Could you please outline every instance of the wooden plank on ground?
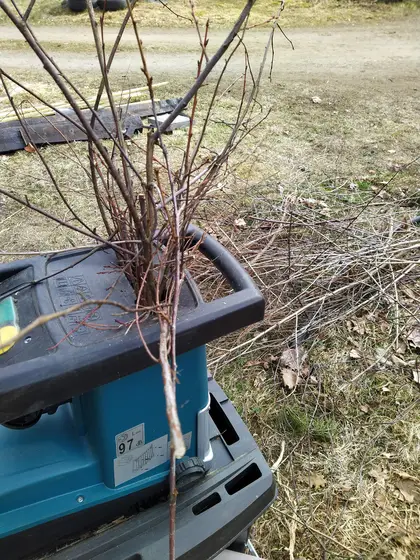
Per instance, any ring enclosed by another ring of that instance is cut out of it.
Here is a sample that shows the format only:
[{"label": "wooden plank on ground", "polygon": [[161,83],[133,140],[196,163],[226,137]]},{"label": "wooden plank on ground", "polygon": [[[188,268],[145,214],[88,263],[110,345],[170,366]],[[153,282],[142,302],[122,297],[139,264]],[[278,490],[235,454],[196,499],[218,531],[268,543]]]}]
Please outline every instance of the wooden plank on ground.
[{"label": "wooden plank on ground", "polygon": [[[53,116],[29,118],[25,119],[27,134],[19,120],[0,123],[0,154],[5,154],[24,149],[28,142],[38,146],[88,140],[86,134],[63,116],[57,114]],[[119,109],[124,132],[128,139],[143,128],[142,119],[153,116],[153,110],[151,101],[135,103]],[[114,136],[115,132],[115,124],[110,108],[98,110],[98,114],[106,127]],[[169,99],[167,100],[156,101],[156,111],[158,115],[171,112],[180,99]],[[94,129],[99,138],[105,139],[110,137],[102,125],[96,121]],[[76,122],[81,122],[72,110],[67,110],[66,114]],[[87,109],[82,111],[85,117],[90,121],[91,117],[91,111]]]}]

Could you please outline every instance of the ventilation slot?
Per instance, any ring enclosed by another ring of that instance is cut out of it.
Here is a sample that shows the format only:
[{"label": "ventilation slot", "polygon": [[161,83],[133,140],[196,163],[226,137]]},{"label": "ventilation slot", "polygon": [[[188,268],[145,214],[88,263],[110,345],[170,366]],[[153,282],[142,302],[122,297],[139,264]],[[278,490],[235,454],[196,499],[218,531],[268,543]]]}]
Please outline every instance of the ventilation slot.
[{"label": "ventilation slot", "polygon": [[239,441],[239,437],[233,426],[223,410],[222,406],[219,403],[212,393],[210,396],[211,398],[210,409],[209,413],[216,426],[224,440],[227,445],[231,445]]},{"label": "ventilation slot", "polygon": [[226,490],[229,495],[235,494],[257,480],[261,477],[261,472],[257,465],[253,463],[245,469],[232,480],[228,482],[225,486]]},{"label": "ventilation slot", "polygon": [[216,505],[221,502],[221,498],[219,494],[215,492],[197,504],[192,508],[194,515],[199,515],[215,506]]}]

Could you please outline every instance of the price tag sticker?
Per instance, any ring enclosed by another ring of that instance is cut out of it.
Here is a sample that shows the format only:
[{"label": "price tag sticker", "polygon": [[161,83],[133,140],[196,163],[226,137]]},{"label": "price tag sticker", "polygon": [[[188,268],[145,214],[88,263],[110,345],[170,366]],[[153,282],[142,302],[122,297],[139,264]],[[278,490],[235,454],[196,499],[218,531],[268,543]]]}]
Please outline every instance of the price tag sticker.
[{"label": "price tag sticker", "polygon": [[123,455],[144,445],[145,441],[145,427],[144,423],[143,423],[116,435],[115,438],[116,452],[116,456],[119,457]]}]

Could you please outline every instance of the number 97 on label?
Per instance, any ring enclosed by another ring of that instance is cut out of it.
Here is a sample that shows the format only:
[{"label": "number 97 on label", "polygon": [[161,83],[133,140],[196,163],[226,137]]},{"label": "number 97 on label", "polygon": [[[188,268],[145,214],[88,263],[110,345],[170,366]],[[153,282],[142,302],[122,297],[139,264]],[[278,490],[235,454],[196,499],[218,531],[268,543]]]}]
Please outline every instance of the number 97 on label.
[{"label": "number 97 on label", "polygon": [[120,433],[115,436],[116,456],[119,457],[132,450],[142,446],[145,442],[145,434],[144,423],[141,424],[130,429]]}]

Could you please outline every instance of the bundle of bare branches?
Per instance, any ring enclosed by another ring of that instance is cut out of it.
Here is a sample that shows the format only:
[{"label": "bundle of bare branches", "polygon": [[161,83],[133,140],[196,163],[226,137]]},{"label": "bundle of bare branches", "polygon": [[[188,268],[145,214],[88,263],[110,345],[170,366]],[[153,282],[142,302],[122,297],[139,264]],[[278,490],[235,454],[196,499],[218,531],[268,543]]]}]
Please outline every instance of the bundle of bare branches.
[{"label": "bundle of bare branches", "polygon": [[[38,58],[72,111],[65,110],[62,105],[55,106],[37,92],[36,88],[30,89],[0,67],[0,81],[12,108],[20,122],[29,149],[41,159],[51,182],[71,217],[67,221],[12,190],[0,189],[1,194],[66,228],[86,237],[96,245],[112,248],[116,253],[121,270],[128,278],[136,293],[135,321],[141,338],[141,322],[152,316],[159,321],[161,334],[159,355],[150,357],[161,365],[172,442],[171,465],[171,559],[174,555],[175,459],[184,456],[185,448],[176,408],[175,390],[176,372],[176,328],[179,299],[188,256],[187,228],[196,215],[198,206],[226,172],[229,157],[246,136],[266,117],[257,101],[260,84],[277,20],[272,20],[272,27],[258,72],[252,72],[245,43],[245,36],[249,15],[255,0],[247,0],[234,25],[214,55],[208,56],[209,21],[201,28],[191,0],[191,20],[197,31],[198,43],[198,61],[195,81],[166,119],[159,124],[157,117],[152,72],[148,65],[140,31],[134,13],[135,1],[127,4],[127,11],[112,48],[108,51],[105,39],[106,14],[95,15],[91,0],[87,2],[92,32],[101,77],[95,101],[88,98],[62,70],[38,40],[28,20],[30,9],[23,13],[14,1],[0,0],[0,7]],[[48,108],[46,115],[53,111],[82,131],[88,140],[86,159],[76,156],[94,194],[102,223],[87,223],[72,206],[45,156],[45,152],[37,146],[23,111],[14,100],[13,89],[17,86],[27,93],[37,105]],[[148,129],[145,145],[128,144],[124,134],[122,115],[126,109],[112,91],[110,78],[113,61],[128,24],[133,28],[137,42],[139,61],[152,106],[156,124]],[[216,108],[222,82],[232,57],[243,52],[244,69],[239,78],[242,88],[236,119],[231,125],[225,145],[204,158],[200,156],[210,119]],[[190,104],[190,123],[180,163],[166,146],[165,134],[173,122]],[[195,116],[199,102],[199,91],[224,55],[225,59],[212,85],[213,91],[210,101],[206,106],[201,126],[197,128]],[[98,111],[103,95],[112,112],[113,126],[109,129]],[[104,141],[97,129],[105,130],[110,140]]]}]

